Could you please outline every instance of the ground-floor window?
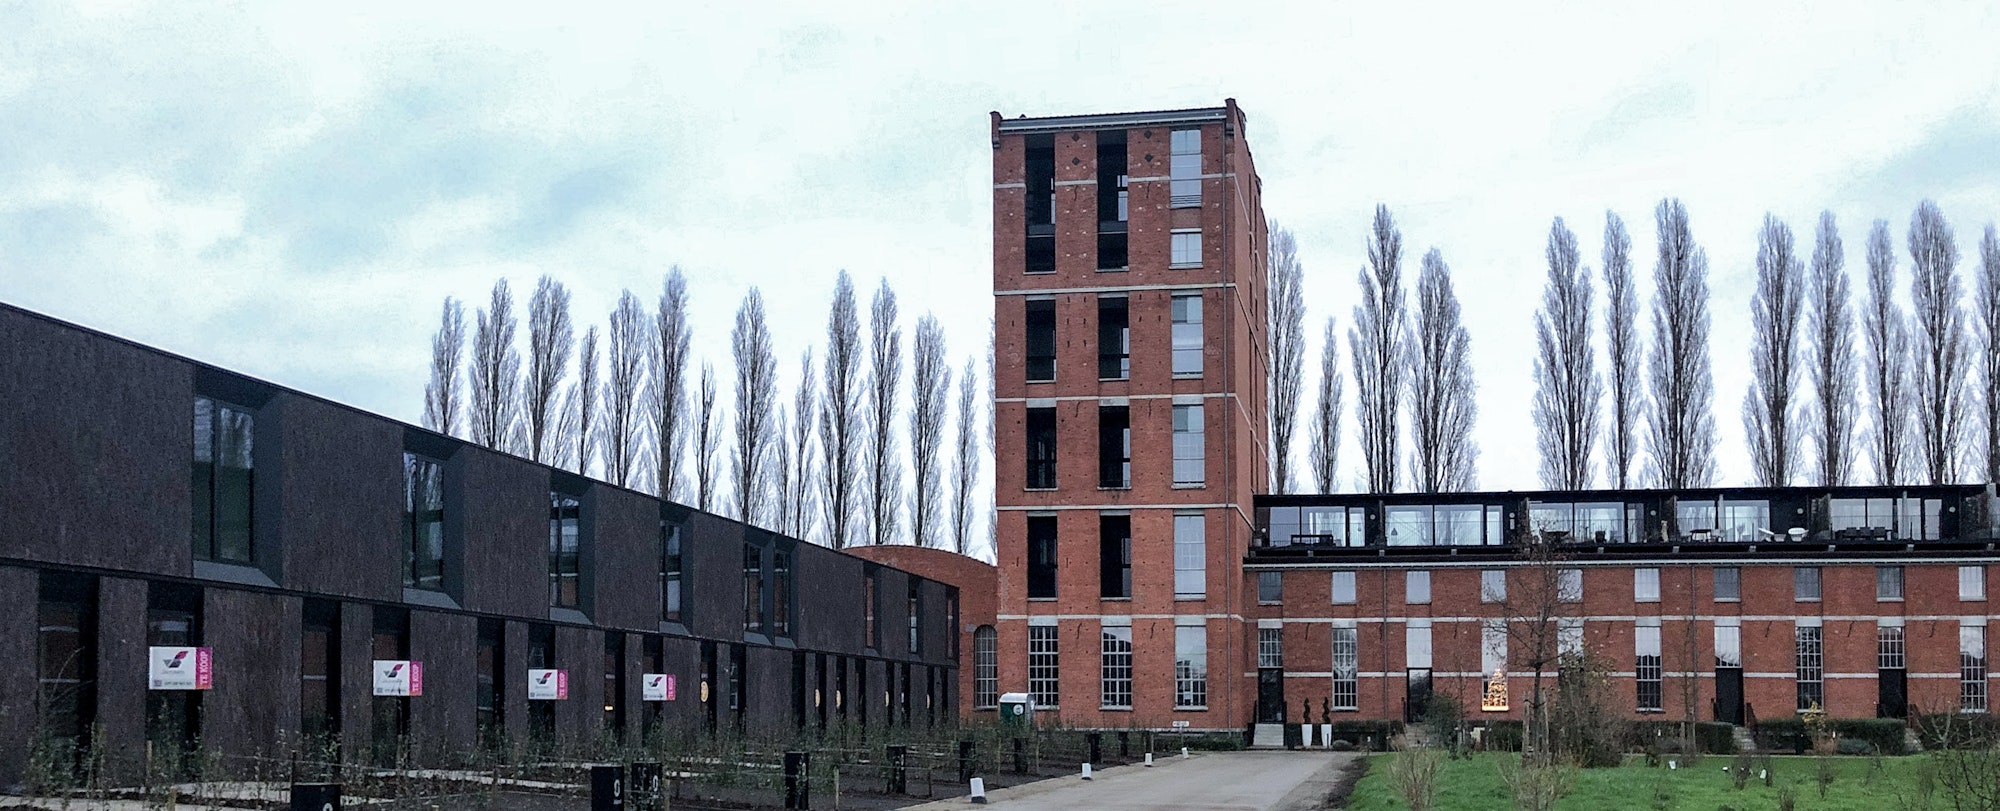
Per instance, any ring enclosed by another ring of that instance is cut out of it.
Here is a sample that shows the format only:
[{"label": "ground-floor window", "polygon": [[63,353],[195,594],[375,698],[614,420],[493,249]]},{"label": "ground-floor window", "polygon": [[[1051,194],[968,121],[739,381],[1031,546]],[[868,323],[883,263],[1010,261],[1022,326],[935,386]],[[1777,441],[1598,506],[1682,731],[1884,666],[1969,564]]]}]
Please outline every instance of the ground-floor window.
[{"label": "ground-floor window", "polygon": [[1658,619],[1642,618],[1635,630],[1636,709],[1641,712],[1663,712],[1663,685],[1661,639],[1661,630]]},{"label": "ground-floor window", "polygon": [[1176,626],[1175,674],[1176,686],[1175,707],[1180,708],[1205,708],[1207,704],[1206,655],[1207,651],[1205,625]]},{"label": "ground-floor window", "polygon": [[1101,707],[1115,709],[1129,709],[1132,704],[1132,684],[1133,676],[1132,651],[1132,634],[1130,626],[1108,626],[1102,628]]},{"label": "ground-floor window", "polygon": [[1258,628],[1258,668],[1263,669],[1283,669],[1283,628]]},{"label": "ground-floor window", "polygon": [[1334,627],[1332,631],[1332,677],[1331,708],[1337,710],[1358,710],[1358,633],[1355,627]]},{"label": "ground-floor window", "polygon": [[1959,634],[1961,663],[1960,710],[1966,712],[1985,712],[1988,708],[1988,680],[1986,650],[1986,630],[1985,626],[1961,625]]},{"label": "ground-floor window", "polygon": [[1030,697],[1037,709],[1053,708],[1059,706],[1058,684],[1059,680],[1058,649],[1058,628],[1053,625],[1030,625],[1029,630],[1029,657],[1028,664]]},{"label": "ground-floor window", "polygon": [[1824,707],[1822,629],[1817,626],[1802,626],[1795,629],[1797,697],[1796,708],[1800,711]]},{"label": "ground-floor window", "polygon": [[1898,670],[1906,668],[1905,647],[1905,632],[1903,627],[1899,626],[1878,625],[1878,670]]},{"label": "ground-floor window", "polygon": [[975,632],[974,642],[975,652],[975,708],[991,708],[998,705],[997,647],[997,632],[992,626],[982,625]]}]

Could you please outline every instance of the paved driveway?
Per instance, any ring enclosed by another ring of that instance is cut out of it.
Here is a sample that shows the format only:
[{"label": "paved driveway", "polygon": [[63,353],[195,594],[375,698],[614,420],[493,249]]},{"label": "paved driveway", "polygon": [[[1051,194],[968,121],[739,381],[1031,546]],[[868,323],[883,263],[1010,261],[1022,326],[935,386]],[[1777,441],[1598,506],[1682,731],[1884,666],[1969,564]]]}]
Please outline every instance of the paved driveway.
[{"label": "paved driveway", "polygon": [[[1058,778],[987,793],[995,811],[1082,811],[1100,809],[1155,809],[1161,811],[1304,811],[1317,808],[1339,774],[1356,755],[1321,752],[1261,751],[1199,754],[1189,759],[1167,758],[1151,769],[1136,765],[1098,771],[1095,781],[1086,782],[1077,777]],[[906,811],[980,808],[961,798],[917,806]]]}]

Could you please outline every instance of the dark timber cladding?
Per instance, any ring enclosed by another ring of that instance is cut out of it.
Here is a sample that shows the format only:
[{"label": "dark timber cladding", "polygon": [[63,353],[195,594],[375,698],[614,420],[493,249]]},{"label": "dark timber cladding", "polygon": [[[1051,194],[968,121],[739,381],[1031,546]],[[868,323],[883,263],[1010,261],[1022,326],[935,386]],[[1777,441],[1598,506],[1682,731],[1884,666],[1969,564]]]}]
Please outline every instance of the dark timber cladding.
[{"label": "dark timber cladding", "polygon": [[[787,731],[802,725],[952,723],[958,701],[949,616],[955,587],[526,460],[0,304],[0,729],[0,786],[20,781],[34,742],[101,749],[114,773],[133,774],[147,743],[199,742],[232,755],[278,754],[302,736],[336,736],[346,758],[389,758],[403,745],[421,762],[507,741],[634,742],[653,730]],[[149,690],[149,645],[205,649],[213,670],[209,690]],[[921,628],[921,645],[864,640],[863,567],[884,598],[871,611],[884,628]],[[374,661],[420,662],[421,696],[378,696]],[[531,701],[530,667],[563,670],[567,699]],[[673,699],[647,701],[644,675],[671,676]],[[865,672],[878,700],[869,702],[834,677]]]}]

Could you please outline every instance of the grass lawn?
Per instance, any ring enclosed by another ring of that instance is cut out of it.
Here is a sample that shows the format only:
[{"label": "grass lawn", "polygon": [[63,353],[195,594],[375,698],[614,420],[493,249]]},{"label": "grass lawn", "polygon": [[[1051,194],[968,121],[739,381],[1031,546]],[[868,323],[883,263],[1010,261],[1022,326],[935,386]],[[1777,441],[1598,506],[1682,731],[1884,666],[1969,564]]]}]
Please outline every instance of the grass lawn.
[{"label": "grass lawn", "polygon": [[[1898,807],[1897,796],[1916,798],[1917,775],[1924,762],[1922,756],[1881,758],[1878,773],[1876,759],[1868,757],[1832,757],[1836,777],[1822,800],[1816,781],[1818,766],[1814,757],[1771,756],[1774,786],[1768,788],[1754,778],[1739,792],[1723,769],[1731,764],[1729,756],[1704,756],[1698,766],[1647,768],[1636,755],[1624,767],[1580,770],[1573,791],[1557,806],[1564,811],[1598,811],[1602,809],[1673,809],[1759,811],[1778,808],[1778,788],[1787,783],[1796,784],[1798,811],[1879,811]],[[1437,811],[1490,811],[1512,807],[1497,764],[1515,754],[1486,753],[1462,760],[1445,760],[1437,796]],[[1388,780],[1389,755],[1370,756],[1368,773],[1354,786],[1347,808],[1353,811],[1407,810]]]}]

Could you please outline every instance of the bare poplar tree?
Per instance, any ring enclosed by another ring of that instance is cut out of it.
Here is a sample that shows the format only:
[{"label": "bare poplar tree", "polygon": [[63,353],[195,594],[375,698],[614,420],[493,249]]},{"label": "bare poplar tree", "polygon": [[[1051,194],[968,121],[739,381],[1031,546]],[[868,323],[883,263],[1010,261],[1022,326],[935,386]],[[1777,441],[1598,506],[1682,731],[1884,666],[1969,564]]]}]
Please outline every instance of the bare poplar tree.
[{"label": "bare poplar tree", "polygon": [[782,505],[790,517],[784,531],[796,538],[809,539],[813,529],[815,511],[812,497],[814,458],[813,438],[816,421],[817,398],[813,350],[809,345],[801,354],[799,381],[795,389],[791,420],[789,427],[788,471]]},{"label": "bare poplar tree", "polygon": [[716,423],[716,404],[718,389],[712,364],[703,361],[696,404],[695,445],[695,478],[697,505],[701,510],[712,512],[718,494],[716,486],[715,452],[720,436],[720,427]]},{"label": "bare poplar tree", "polygon": [[927,314],[917,322],[912,341],[912,405],[909,417],[909,436],[914,484],[911,500],[912,544],[920,546],[944,546],[938,529],[945,510],[944,493],[941,489],[937,457],[944,443],[951,378],[951,370],[945,358],[945,334],[935,315]]},{"label": "bare poplar tree", "polygon": [[606,420],[602,439],[607,480],[621,487],[629,486],[639,456],[641,423],[638,396],[644,381],[644,369],[650,326],[638,298],[627,289],[621,295],[610,317],[609,331],[608,366],[602,392]]},{"label": "bare poplar tree", "polygon": [[447,297],[443,304],[440,329],[434,336],[430,380],[425,389],[424,426],[447,435],[457,433],[459,412],[463,406],[460,393],[460,369],[464,355],[465,331],[463,304],[455,298]]},{"label": "bare poplar tree", "polygon": [[1357,393],[1357,415],[1368,490],[1372,493],[1395,492],[1399,458],[1397,417],[1399,413],[1410,341],[1406,299],[1401,278],[1402,237],[1386,205],[1377,205],[1368,246],[1369,265],[1360,271],[1361,304],[1354,308],[1354,325],[1348,332]]},{"label": "bare poplar tree", "polygon": [[1551,226],[1545,250],[1548,272],[1542,305],[1535,317],[1538,355],[1535,364],[1536,388],[1533,412],[1537,430],[1542,485],[1551,489],[1578,490],[1589,487],[1591,478],[1590,458],[1597,431],[1602,384],[1595,367],[1595,355],[1591,338],[1592,294],[1589,270],[1581,264],[1576,238],[1559,216]]},{"label": "bare poplar tree", "polygon": [[548,464],[557,456],[561,445],[556,436],[561,418],[561,397],[574,342],[569,291],[551,276],[545,274],[539,280],[529,303],[528,323],[529,335],[528,372],[522,409],[525,420],[526,440],[530,458]]},{"label": "bare poplar tree", "polygon": [[1824,486],[1846,485],[1852,472],[1857,383],[1854,343],[1854,323],[1848,279],[1844,269],[1844,249],[1832,211],[1823,211],[1818,224],[1807,293],[1809,353],[1808,373],[1815,395],[1815,416],[1808,428],[1817,449],[1818,483]]},{"label": "bare poplar tree", "polygon": [[895,439],[896,396],[902,372],[901,331],[898,325],[897,297],[884,278],[872,302],[870,322],[870,363],[867,396],[867,416],[870,432],[866,439],[866,456],[869,467],[870,525],[872,544],[891,544],[896,538],[902,502],[902,469],[896,460]]},{"label": "bare poplar tree", "polygon": [[470,372],[471,391],[470,438],[476,444],[501,451],[513,451],[517,413],[517,393],[520,382],[520,355],[515,346],[516,319],[513,313],[513,299],[507,281],[503,278],[495,282],[488,308],[477,312],[473,351],[473,362]]},{"label": "bare poplar tree", "polygon": [[1908,452],[1907,424],[1909,404],[1907,358],[1909,354],[1909,339],[1905,317],[1893,299],[1895,254],[1887,220],[1876,220],[1871,229],[1867,246],[1867,259],[1869,267],[1869,298],[1863,320],[1866,342],[1866,364],[1872,404],[1872,433],[1870,447],[1874,459],[1877,485],[1902,484],[1904,471],[1902,464]]},{"label": "bare poplar tree", "polygon": [[1271,486],[1274,493],[1283,494],[1293,491],[1292,451],[1297,425],[1299,402],[1303,391],[1304,323],[1303,269],[1297,255],[1296,238],[1290,229],[1274,226],[1270,228],[1268,259],[1269,275],[1269,350],[1268,367],[1271,404]]},{"label": "bare poplar tree", "polygon": [[666,275],[654,322],[656,335],[649,343],[651,372],[648,376],[647,404],[655,442],[655,493],[662,498],[672,499],[679,490],[680,450],[686,431],[688,397],[686,376],[691,350],[691,329],[688,319],[689,302],[686,278],[679,266],[672,266]]},{"label": "bare poplar tree", "polygon": [[1975,311],[1975,328],[1979,332],[1983,387],[1979,397],[1984,419],[1984,482],[2000,482],[2000,231],[1990,222],[1984,230],[1980,247],[1981,263],[1976,282]]},{"label": "bare poplar tree", "polygon": [[1799,427],[1792,419],[1801,314],[1805,296],[1804,267],[1797,254],[1792,229],[1768,212],[1760,232],[1757,256],[1757,285],[1751,302],[1752,330],[1751,361],[1752,381],[1744,399],[1743,414],[1755,481],[1762,487],[1788,487],[1796,461]]},{"label": "bare poplar tree", "polygon": [[737,313],[730,340],[735,364],[735,441],[733,464],[738,516],[744,523],[761,524],[768,522],[765,512],[765,465],[774,437],[773,411],[776,404],[776,361],[760,289],[753,285],[747,293]]},{"label": "bare poplar tree", "polygon": [[1714,476],[1715,423],[1712,411],[1713,385],[1709,354],[1708,265],[1705,253],[1693,240],[1685,206],[1677,199],[1663,199],[1656,209],[1658,244],[1652,317],[1654,339],[1650,360],[1652,405],[1649,411],[1649,447],[1656,484],[1666,490],[1706,486]]},{"label": "bare poplar tree", "polygon": [[1328,317],[1325,327],[1322,346],[1318,392],[1312,421],[1309,426],[1310,462],[1318,493],[1332,493],[1336,491],[1339,445],[1339,420],[1342,407],[1342,380],[1339,368],[1339,344],[1334,317]]},{"label": "bare poplar tree", "polygon": [[767,453],[766,476],[754,486],[761,492],[768,492],[765,510],[769,516],[768,527],[792,537],[798,537],[791,529],[797,518],[797,508],[785,498],[791,492],[793,476],[795,472],[789,439],[791,427],[784,403],[775,403],[770,422],[773,440]]},{"label": "bare poplar tree", "polygon": [[819,437],[824,462],[821,492],[829,542],[834,549],[844,548],[854,542],[855,516],[861,472],[860,457],[862,447],[859,379],[861,354],[860,323],[854,287],[848,273],[842,269],[837,278],[828,319],[824,385],[819,414]]},{"label": "bare poplar tree", "polygon": [[950,522],[955,550],[962,555],[968,554],[972,529],[974,500],[977,489],[979,464],[978,421],[979,414],[978,391],[979,382],[974,359],[968,355],[960,378],[954,453],[952,459],[952,500]]},{"label": "bare poplar tree", "polygon": [[1424,255],[1419,276],[1410,421],[1413,441],[1412,469],[1416,485],[1425,493],[1469,491],[1476,483],[1477,446],[1471,435],[1476,416],[1475,387],[1469,356],[1469,332],[1462,322],[1460,305],[1453,289],[1449,268],[1435,247]]},{"label": "bare poplar tree", "polygon": [[599,353],[599,329],[593,324],[586,331],[583,339],[579,345],[577,379],[570,387],[564,399],[562,428],[560,435],[564,447],[561,464],[570,465],[581,475],[588,475],[600,427],[597,423],[599,395],[601,384]]},{"label": "bare poplar tree", "polygon": [[1643,354],[1637,327],[1638,302],[1630,258],[1631,243],[1625,224],[1615,213],[1607,212],[1602,257],[1606,299],[1605,325],[1610,402],[1607,444],[1607,480],[1620,490],[1630,487],[1632,463],[1637,455],[1636,430],[1640,419]]},{"label": "bare poplar tree", "polygon": [[1913,214],[1907,240],[1912,263],[1912,321],[1916,353],[1914,361],[1921,449],[1930,484],[1957,482],[1963,446],[1963,426],[1965,422],[1964,381],[1966,374],[1964,311],[1960,303],[1960,285],[1956,267],[1959,255],[1952,230],[1934,201],[1925,200]]}]

